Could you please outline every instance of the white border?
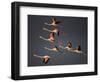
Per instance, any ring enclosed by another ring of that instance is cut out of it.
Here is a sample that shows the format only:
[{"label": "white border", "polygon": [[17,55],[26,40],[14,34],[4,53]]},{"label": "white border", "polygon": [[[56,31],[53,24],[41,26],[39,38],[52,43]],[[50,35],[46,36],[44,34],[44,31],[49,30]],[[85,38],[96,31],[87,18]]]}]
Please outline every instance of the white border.
[{"label": "white border", "polygon": [[[20,7],[20,74],[21,76],[32,75],[51,74],[66,73],[70,73],[85,72],[93,72],[94,70],[94,44],[93,46],[94,42],[94,11],[90,10],[86,11],[88,10],[82,10],[68,9],[64,9],[48,8],[32,7],[26,7],[22,6],[24,7]],[[27,60],[28,62],[27,53],[27,25],[28,27],[27,22],[27,16],[28,14],[35,15],[47,15],[62,16],[67,16],[82,17],[88,17],[88,64],[82,65],[66,65],[58,66],[60,65],[56,66],[48,66],[32,67],[27,67]]]}]

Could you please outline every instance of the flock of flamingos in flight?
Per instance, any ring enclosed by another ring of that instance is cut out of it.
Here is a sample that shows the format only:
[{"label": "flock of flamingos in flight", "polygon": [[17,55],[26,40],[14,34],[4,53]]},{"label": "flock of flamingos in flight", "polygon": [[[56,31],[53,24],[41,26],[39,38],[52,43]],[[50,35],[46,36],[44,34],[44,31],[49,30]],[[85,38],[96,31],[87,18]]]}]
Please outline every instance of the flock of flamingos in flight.
[{"label": "flock of flamingos in flight", "polygon": [[[46,25],[51,27],[51,29],[50,30],[46,28],[43,28],[44,31],[48,31],[50,33],[49,38],[44,38],[43,36],[39,36],[40,39],[50,42],[54,44],[55,42],[55,36],[56,34],[59,38],[59,31],[58,27],[61,22],[62,21],[59,21],[54,18],[52,18],[52,22],[50,24],[46,23],[43,23]],[[82,53],[81,46],[79,43],[78,45],[75,49],[74,47],[73,49],[71,41],[68,41],[65,47],[60,45],[59,46],[55,46],[52,48],[44,47],[44,49],[55,52],[61,52],[61,49],[67,50],[67,51],[76,53],[81,54],[87,55],[83,52]],[[33,56],[40,58],[41,58],[43,63],[47,64],[48,62],[51,58],[51,57],[47,55],[42,56],[36,55],[38,54],[33,53]]]}]

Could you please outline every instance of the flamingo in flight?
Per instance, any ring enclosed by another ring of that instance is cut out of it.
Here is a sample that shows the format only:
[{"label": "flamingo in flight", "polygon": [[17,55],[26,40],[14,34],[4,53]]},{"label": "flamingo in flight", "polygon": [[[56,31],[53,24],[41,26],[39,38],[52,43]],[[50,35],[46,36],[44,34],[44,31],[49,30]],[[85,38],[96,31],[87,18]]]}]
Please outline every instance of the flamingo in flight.
[{"label": "flamingo in flight", "polygon": [[56,27],[57,27],[60,22],[61,24],[61,21],[59,21],[54,18],[52,18],[52,20],[51,24],[45,23],[46,25],[50,25]]},{"label": "flamingo in flight", "polygon": [[56,45],[54,48],[50,48],[44,47],[44,49],[51,51],[63,53],[64,52],[60,51],[60,50]]},{"label": "flamingo in flight", "polygon": [[54,48],[50,48],[44,47],[44,49],[56,52],[59,52],[59,49],[56,45]]},{"label": "flamingo in flight", "polygon": [[60,45],[59,47],[63,49],[72,50],[72,44],[70,40],[69,42],[68,42],[66,47],[64,47]]},{"label": "flamingo in flight", "polygon": [[33,56],[40,58],[41,58],[43,63],[47,64],[51,57],[47,55],[41,56],[34,54]]},{"label": "flamingo in flight", "polygon": [[52,27],[52,30],[46,29],[48,28],[43,28],[43,30],[50,32],[56,33],[59,37],[59,31],[57,27]]},{"label": "flamingo in flight", "polygon": [[53,32],[51,32],[48,39],[44,38],[45,37],[40,36],[40,38],[46,41],[48,41],[54,43],[55,41],[55,36]]}]

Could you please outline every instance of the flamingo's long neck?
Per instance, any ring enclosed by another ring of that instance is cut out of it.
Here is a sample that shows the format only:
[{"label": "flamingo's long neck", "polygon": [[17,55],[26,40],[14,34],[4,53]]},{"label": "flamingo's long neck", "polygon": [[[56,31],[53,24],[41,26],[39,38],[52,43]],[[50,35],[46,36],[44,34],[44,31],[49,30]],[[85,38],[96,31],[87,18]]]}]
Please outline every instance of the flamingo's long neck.
[{"label": "flamingo's long neck", "polygon": [[42,56],[39,56],[34,54],[33,56],[40,58],[42,58]]}]

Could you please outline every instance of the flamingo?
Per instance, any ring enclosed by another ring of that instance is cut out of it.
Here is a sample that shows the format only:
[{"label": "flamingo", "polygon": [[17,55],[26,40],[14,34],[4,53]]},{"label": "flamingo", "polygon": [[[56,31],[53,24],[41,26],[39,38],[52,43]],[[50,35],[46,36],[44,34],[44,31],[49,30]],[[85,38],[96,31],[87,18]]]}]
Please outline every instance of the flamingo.
[{"label": "flamingo", "polygon": [[54,48],[50,48],[44,47],[44,49],[56,52],[59,52],[59,49],[56,45]]},{"label": "flamingo", "polygon": [[43,28],[43,30],[50,32],[56,33],[59,37],[59,31],[55,26],[52,30],[46,29],[48,28]]},{"label": "flamingo", "polygon": [[44,61],[41,61],[46,64],[47,64],[51,57],[47,55],[41,56],[34,54],[33,56],[40,58]]},{"label": "flamingo", "polygon": [[53,32],[51,32],[48,39],[44,38],[45,37],[40,36],[40,38],[46,41],[48,41],[54,43],[55,41],[55,37]]},{"label": "flamingo", "polygon": [[72,50],[72,44],[70,40],[69,42],[68,42],[66,47],[64,47],[60,45],[59,47],[63,49]]},{"label": "flamingo", "polygon": [[61,50],[60,52],[60,50],[56,45],[54,48],[50,48],[44,47],[44,49],[51,51],[63,53],[64,54]]},{"label": "flamingo", "polygon": [[62,22],[58,21],[54,18],[52,18],[52,23],[51,24],[45,23],[47,25],[51,25],[55,27],[58,26],[59,22],[60,23]]}]

